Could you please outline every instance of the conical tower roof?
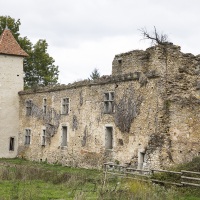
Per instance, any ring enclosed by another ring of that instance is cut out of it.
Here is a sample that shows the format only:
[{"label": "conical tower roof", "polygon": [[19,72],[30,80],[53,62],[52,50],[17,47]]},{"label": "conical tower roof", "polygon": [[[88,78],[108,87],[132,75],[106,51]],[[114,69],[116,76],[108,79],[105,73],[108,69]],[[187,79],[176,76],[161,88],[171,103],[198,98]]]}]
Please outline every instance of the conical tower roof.
[{"label": "conical tower roof", "polygon": [[27,57],[28,55],[20,46],[17,42],[9,29],[5,29],[0,37],[0,54],[10,55],[14,55],[18,56]]}]

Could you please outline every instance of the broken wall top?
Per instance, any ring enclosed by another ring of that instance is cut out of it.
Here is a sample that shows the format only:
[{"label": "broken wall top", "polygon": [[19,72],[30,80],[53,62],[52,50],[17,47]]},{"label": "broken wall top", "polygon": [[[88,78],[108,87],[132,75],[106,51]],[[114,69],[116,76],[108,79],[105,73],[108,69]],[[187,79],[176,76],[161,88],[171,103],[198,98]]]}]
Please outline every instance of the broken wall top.
[{"label": "broken wall top", "polygon": [[169,94],[175,99],[175,95],[181,95],[185,93],[188,95],[193,91],[200,89],[200,55],[195,56],[191,54],[186,54],[181,52],[179,46],[174,45],[170,43],[163,45],[157,45],[149,48],[144,51],[142,50],[136,50],[116,55],[113,61],[113,67],[111,76],[102,76],[101,78],[94,80],[85,80],[77,82],[72,83],[67,85],[57,85],[45,87],[41,87],[33,88],[29,90],[19,92],[20,95],[31,93],[35,93],[56,91],[74,88],[74,89],[85,86],[101,85],[106,84],[128,81],[135,80],[139,81],[142,86],[148,83],[148,79],[156,78],[160,78],[160,82],[166,86]]},{"label": "broken wall top", "polygon": [[176,54],[178,57],[180,53],[180,47],[176,46],[171,43],[167,43],[163,45],[157,45],[149,48],[145,50],[135,50],[128,52],[116,55],[113,61],[112,66],[112,75],[115,75],[127,73],[138,71],[139,72],[143,72],[145,73],[150,70],[156,70],[160,71],[163,66],[166,59],[166,52],[171,54]]}]

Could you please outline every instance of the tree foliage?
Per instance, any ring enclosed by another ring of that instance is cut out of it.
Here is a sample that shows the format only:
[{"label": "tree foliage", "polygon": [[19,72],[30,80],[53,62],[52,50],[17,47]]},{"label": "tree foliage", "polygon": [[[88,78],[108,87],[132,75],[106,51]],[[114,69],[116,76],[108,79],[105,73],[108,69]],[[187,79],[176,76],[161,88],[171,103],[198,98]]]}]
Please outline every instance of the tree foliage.
[{"label": "tree foliage", "polygon": [[138,30],[141,32],[141,33],[143,37],[143,39],[147,39],[151,40],[152,45],[159,44],[164,44],[170,42],[168,41],[168,37],[167,35],[162,33],[158,33],[158,32],[155,26],[154,25],[154,30],[151,35],[150,33],[149,33],[146,28],[142,28]]},{"label": "tree foliage", "polygon": [[100,78],[100,74],[98,69],[96,68],[95,67],[90,76],[90,78],[93,80]]},{"label": "tree foliage", "polygon": [[29,55],[28,57],[24,59],[24,65],[25,79],[24,77],[25,88],[29,88],[35,86],[45,86],[55,84],[57,83],[59,73],[58,68],[59,67],[54,65],[54,60],[47,52],[48,44],[45,40],[41,40],[41,39],[33,45],[30,40],[26,37],[21,37],[19,32],[19,28],[21,24],[20,19],[16,20],[15,19],[10,17],[11,16],[0,16],[0,35],[6,27],[7,26],[11,31],[13,35],[23,50],[27,52]]}]

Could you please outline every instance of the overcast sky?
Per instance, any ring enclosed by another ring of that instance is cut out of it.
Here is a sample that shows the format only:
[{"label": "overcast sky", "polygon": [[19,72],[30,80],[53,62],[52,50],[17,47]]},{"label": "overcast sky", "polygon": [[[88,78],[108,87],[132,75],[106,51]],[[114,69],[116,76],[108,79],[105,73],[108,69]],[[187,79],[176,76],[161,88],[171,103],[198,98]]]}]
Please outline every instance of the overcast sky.
[{"label": "overcast sky", "polygon": [[181,46],[182,51],[186,53],[200,54],[200,0],[56,0],[0,0],[0,15],[7,15],[21,20],[20,32],[22,36],[27,36],[33,44],[40,39],[46,39],[49,45],[48,52],[55,60],[55,64],[59,66],[60,73],[59,82],[63,84],[79,80],[88,78],[94,68],[98,68],[101,75],[111,74],[113,57],[117,54],[137,49],[144,49],[150,46],[149,41],[141,40],[141,34],[138,29],[146,27],[150,33],[155,25],[157,30],[168,35],[170,41],[177,45]]}]

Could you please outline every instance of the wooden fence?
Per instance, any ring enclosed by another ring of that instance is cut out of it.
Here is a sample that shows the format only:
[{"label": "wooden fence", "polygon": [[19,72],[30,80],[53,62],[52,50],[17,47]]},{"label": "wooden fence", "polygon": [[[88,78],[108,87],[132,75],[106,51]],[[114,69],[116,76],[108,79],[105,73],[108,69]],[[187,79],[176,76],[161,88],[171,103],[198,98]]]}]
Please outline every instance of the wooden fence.
[{"label": "wooden fence", "polygon": [[[180,172],[164,170],[153,169],[147,170],[138,169],[127,167],[122,165],[118,165],[113,163],[104,163],[104,184],[105,184],[109,174],[123,177],[128,178],[149,182],[156,183],[164,185],[168,185],[185,186],[191,186],[200,187],[200,172],[197,172],[182,170]],[[159,180],[161,179],[156,178],[157,173],[165,173],[176,176],[175,178],[175,182],[173,177],[173,181]]]}]

